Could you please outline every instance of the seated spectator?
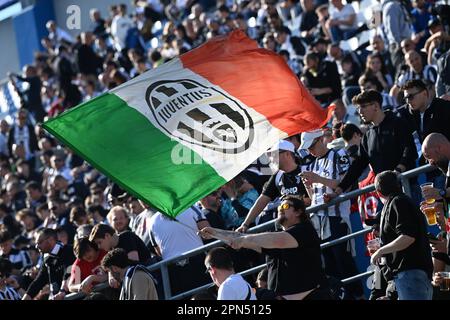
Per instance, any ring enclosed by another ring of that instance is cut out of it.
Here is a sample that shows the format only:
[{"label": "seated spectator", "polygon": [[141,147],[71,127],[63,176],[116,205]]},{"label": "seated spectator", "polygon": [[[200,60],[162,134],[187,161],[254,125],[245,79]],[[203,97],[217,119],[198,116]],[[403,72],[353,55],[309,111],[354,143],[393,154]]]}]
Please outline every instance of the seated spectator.
[{"label": "seated spectator", "polygon": [[130,260],[138,261],[142,264],[146,265],[150,259],[150,252],[141,239],[132,232],[131,231],[127,231],[117,234],[113,228],[105,224],[96,224],[90,233],[89,240],[97,244],[98,248],[108,252],[109,251],[115,248],[121,248],[125,250]]},{"label": "seated spectator", "polygon": [[340,96],[342,91],[340,78],[337,69],[336,64],[328,61],[324,61],[320,64],[319,54],[312,52],[305,55],[305,67],[303,71],[301,79],[304,84],[309,90],[312,95],[323,105],[327,105]]},{"label": "seated spectator", "polygon": [[70,292],[76,292],[81,291],[87,294],[91,292],[93,286],[98,283],[106,281],[106,275],[100,267],[101,261],[107,252],[98,248],[96,244],[87,238],[80,238],[74,244],[74,252],[76,259],[73,265],[72,264],[71,275],[68,285]]},{"label": "seated spectator", "polygon": [[28,288],[26,294],[21,298],[24,300],[28,300],[33,299],[46,284],[52,284],[50,287],[50,296],[54,296],[59,293],[60,289],[62,289],[62,284],[66,269],[71,266],[75,259],[71,248],[57,241],[57,234],[55,230],[47,228],[43,228],[39,233],[36,242],[38,248],[42,254],[47,254],[44,259],[37,276]]},{"label": "seated spectator", "polygon": [[3,300],[21,300],[21,297],[19,293],[12,287],[8,285],[8,280],[12,271],[12,265],[10,261],[6,259],[2,258],[0,258],[0,301]]},{"label": "seated spectator", "polygon": [[399,101],[399,94],[402,86],[409,80],[419,79],[425,81],[425,80],[433,84],[432,92],[434,89],[434,85],[437,79],[437,72],[433,65],[425,65],[422,60],[419,54],[415,51],[410,51],[405,55],[405,59],[408,69],[401,74],[399,76],[395,84],[391,89],[390,93],[393,97]]},{"label": "seated spectator", "polygon": [[331,0],[332,5],[329,10],[330,14],[330,19],[326,22],[326,27],[331,35],[332,41],[337,42],[343,40],[347,40],[354,36],[356,32],[357,26],[356,13],[352,5],[348,3],[344,5],[341,0]]},{"label": "seated spectator", "polygon": [[125,231],[130,230],[129,223],[130,225],[130,219],[128,215],[128,212],[124,207],[120,206],[114,206],[109,212],[107,215],[107,219],[109,223],[114,229],[118,234]]},{"label": "seated spectator", "polygon": [[9,272],[18,276],[22,270],[32,265],[31,259],[27,251],[23,250],[19,250],[13,247],[13,239],[10,233],[7,230],[3,229],[0,232],[0,254],[1,258],[9,260],[11,263],[11,269]]},{"label": "seated spectator", "polygon": [[158,296],[155,284],[155,280],[151,274],[143,265],[137,264],[134,260],[130,260],[125,250],[121,249],[114,249],[106,254],[101,263],[102,267],[108,272],[109,276],[115,279],[118,283],[122,283],[120,296],[119,300],[158,300]]},{"label": "seated spectator", "polygon": [[83,225],[90,224],[91,221],[87,213],[82,206],[76,206],[71,209],[70,214],[70,222],[77,227],[79,227]]}]

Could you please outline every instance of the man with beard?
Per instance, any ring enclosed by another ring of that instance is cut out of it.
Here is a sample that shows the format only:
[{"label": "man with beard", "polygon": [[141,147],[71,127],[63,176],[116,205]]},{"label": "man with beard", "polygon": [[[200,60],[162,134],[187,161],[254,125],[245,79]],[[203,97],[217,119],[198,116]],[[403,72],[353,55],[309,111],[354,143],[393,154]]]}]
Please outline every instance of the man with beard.
[{"label": "man with beard", "polygon": [[107,253],[102,260],[101,265],[109,273],[109,277],[115,279],[118,283],[122,283],[120,296],[119,300],[158,300],[157,290],[156,292],[155,282],[150,272],[146,268],[145,266],[137,264],[135,261],[129,259],[125,250],[117,248]]},{"label": "man with beard", "polygon": [[278,210],[278,216],[277,223],[282,227],[282,231],[248,235],[208,227],[201,230],[200,234],[206,239],[213,238],[224,240],[235,249],[246,248],[267,254],[268,276],[268,289],[273,290],[281,299],[290,300],[331,300],[330,291],[326,283],[326,279],[321,260],[320,240],[306,212],[304,201],[295,196],[290,195],[283,198]]},{"label": "man with beard", "polygon": [[351,164],[348,170],[335,190],[335,194],[340,194],[351,186],[360,176],[368,165],[370,165],[375,174],[388,170],[394,170],[398,172],[402,172],[414,168],[417,157],[417,153],[412,134],[410,132],[406,120],[396,117],[391,111],[382,111],[382,95],[378,92],[374,90],[368,90],[357,95],[352,100],[362,118],[365,123],[371,124],[371,126],[363,136],[356,159]]}]

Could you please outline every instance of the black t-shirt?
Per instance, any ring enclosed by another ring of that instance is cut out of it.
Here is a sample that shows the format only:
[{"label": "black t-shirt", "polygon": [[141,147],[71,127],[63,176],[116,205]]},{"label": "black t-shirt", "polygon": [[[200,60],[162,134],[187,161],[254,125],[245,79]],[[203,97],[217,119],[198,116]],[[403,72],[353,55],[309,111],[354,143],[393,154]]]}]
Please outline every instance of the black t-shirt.
[{"label": "black t-shirt", "polygon": [[307,195],[307,193],[303,183],[300,178],[299,173],[301,173],[301,167],[299,166],[293,171],[289,172],[285,172],[279,171],[274,175],[272,175],[267,184],[264,188],[262,194],[268,196],[272,200],[284,195],[295,195],[302,196]]},{"label": "black t-shirt", "polygon": [[399,272],[414,269],[420,269],[425,271],[431,279],[433,268],[430,245],[427,236],[427,227],[424,214],[420,211],[411,199],[404,194],[399,194],[389,198],[383,209],[381,218],[380,235],[383,245],[386,245],[392,242],[401,235],[406,235],[414,238],[415,240],[410,246],[403,250],[386,255],[387,265],[394,275]]},{"label": "black t-shirt", "polygon": [[149,249],[147,248],[145,244],[137,235],[130,231],[125,231],[119,234],[119,240],[117,248],[122,248],[128,253],[132,251],[137,251],[139,256],[139,263],[145,265],[149,262],[151,257]]},{"label": "black t-shirt", "polygon": [[313,226],[310,222],[301,222],[289,228],[285,231],[295,238],[299,245],[297,248],[287,249],[262,249],[262,252],[267,255],[268,275],[268,289],[274,290],[279,295],[285,295],[301,293],[315,288],[320,284],[324,282],[325,276],[322,266],[320,245],[320,241],[316,232]]},{"label": "black t-shirt", "polygon": [[225,224],[224,220],[220,214],[220,213],[214,211],[210,209],[203,209],[202,211],[212,228],[225,229]]}]

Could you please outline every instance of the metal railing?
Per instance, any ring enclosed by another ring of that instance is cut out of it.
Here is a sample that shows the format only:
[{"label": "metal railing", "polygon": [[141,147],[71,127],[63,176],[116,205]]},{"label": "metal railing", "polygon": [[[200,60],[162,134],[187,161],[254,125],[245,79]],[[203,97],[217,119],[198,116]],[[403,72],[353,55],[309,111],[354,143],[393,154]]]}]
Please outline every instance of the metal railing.
[{"label": "metal railing", "polygon": [[[201,247],[184,253],[176,257],[161,261],[148,267],[149,270],[152,271],[160,269],[164,288],[164,297],[166,300],[173,299],[182,299],[206,289],[212,286],[212,283],[188,291],[174,296],[171,295],[169,274],[168,273],[168,266],[176,262],[208,251],[211,249],[226,244],[222,241],[218,240]],[[338,196],[327,203],[308,207],[306,210],[307,213],[313,213],[344,201],[352,199],[364,194],[375,190],[374,185],[370,185],[363,188],[352,191]],[[405,193],[411,196],[411,187],[408,179],[437,169],[430,165],[425,165],[400,174],[399,179],[401,182]],[[323,244],[321,246],[322,249],[338,244],[370,232],[373,228],[367,228]],[[273,226],[276,220],[276,218],[248,230],[254,233],[267,230]],[[239,273],[244,276],[259,272],[265,266],[264,264]],[[370,275],[374,272],[366,272],[343,280],[346,283],[360,279]],[[84,293],[79,292],[66,296],[65,300],[75,300],[85,297]],[[93,290],[101,290],[109,286],[104,283],[96,286]]]}]

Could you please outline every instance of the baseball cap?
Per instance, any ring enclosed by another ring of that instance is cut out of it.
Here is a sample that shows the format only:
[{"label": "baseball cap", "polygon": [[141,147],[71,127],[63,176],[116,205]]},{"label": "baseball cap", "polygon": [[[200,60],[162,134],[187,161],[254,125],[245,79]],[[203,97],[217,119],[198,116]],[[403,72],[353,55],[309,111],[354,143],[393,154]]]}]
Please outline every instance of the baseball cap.
[{"label": "baseball cap", "polygon": [[281,140],[268,151],[270,152],[276,151],[278,150],[285,151],[289,151],[295,153],[295,145],[290,142],[285,140]]},{"label": "baseball cap", "polygon": [[320,129],[312,131],[302,133],[300,149],[307,149],[312,145],[314,140],[319,137],[322,137],[324,134],[324,132]]}]

